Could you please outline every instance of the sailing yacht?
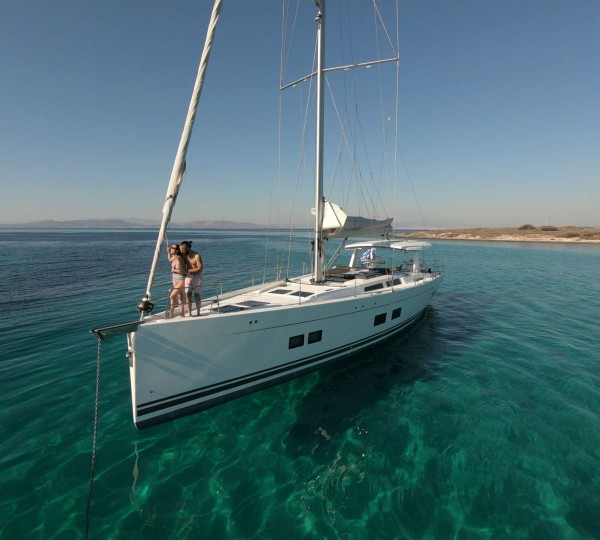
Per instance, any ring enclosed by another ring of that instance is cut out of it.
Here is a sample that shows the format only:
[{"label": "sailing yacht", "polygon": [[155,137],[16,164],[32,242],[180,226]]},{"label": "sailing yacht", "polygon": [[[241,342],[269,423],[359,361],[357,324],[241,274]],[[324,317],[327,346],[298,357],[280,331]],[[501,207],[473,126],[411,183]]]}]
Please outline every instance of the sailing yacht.
[{"label": "sailing yacht", "polygon": [[[128,350],[134,423],[140,429],[192,413],[301,375],[400,334],[420,319],[443,278],[441,269],[424,266],[421,251],[430,244],[390,238],[392,218],[377,219],[348,215],[341,206],[327,199],[323,193],[324,74],[337,68],[326,67],[323,42],[326,21],[324,0],[316,1],[317,67],[313,73],[282,88],[310,79],[316,82],[316,147],[313,266],[305,275],[273,281],[204,299],[199,316],[168,318],[168,311],[153,313],[152,287],[167,228],[185,170],[185,157],[221,9],[222,0],[216,0],[184,129],[168,187],[163,216],[145,296],[138,306],[141,316],[134,322],[93,329],[99,340],[126,333]],[[325,263],[325,243],[330,237],[342,240],[335,254]],[[347,264],[335,264],[343,252],[350,258]],[[403,256],[409,256],[411,261],[400,263]],[[398,61],[397,56],[386,61]]]}]

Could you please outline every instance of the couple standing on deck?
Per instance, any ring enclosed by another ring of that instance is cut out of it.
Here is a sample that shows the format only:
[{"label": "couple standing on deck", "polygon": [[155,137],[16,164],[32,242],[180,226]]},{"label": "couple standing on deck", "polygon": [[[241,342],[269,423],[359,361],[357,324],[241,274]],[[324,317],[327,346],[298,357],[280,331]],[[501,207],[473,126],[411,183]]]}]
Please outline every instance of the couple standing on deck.
[{"label": "couple standing on deck", "polygon": [[172,264],[172,269],[173,289],[170,294],[170,319],[174,316],[175,301],[179,300],[181,316],[185,316],[184,298],[183,297],[185,291],[190,318],[192,315],[192,291],[194,292],[198,317],[200,315],[202,282],[202,276],[203,264],[201,255],[191,249],[192,241],[183,241],[179,244],[173,244],[168,248],[168,259]]}]

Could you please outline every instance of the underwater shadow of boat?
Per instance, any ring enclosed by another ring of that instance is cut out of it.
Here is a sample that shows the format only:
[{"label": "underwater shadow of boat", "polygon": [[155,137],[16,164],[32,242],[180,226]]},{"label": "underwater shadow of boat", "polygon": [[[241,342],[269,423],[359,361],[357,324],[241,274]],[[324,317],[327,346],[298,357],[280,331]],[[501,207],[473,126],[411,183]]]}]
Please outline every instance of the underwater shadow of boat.
[{"label": "underwater shadow of boat", "polygon": [[481,295],[447,294],[440,293],[436,298],[434,305],[427,308],[422,319],[403,335],[394,337],[377,346],[322,369],[318,373],[319,379],[297,407],[297,421],[290,427],[285,445],[288,451],[302,455],[315,444],[315,439],[332,437],[339,430],[345,430],[364,412],[378,402],[388,399],[393,391],[396,400],[408,393],[416,382],[437,378],[447,359],[474,340],[485,326],[490,299]]}]

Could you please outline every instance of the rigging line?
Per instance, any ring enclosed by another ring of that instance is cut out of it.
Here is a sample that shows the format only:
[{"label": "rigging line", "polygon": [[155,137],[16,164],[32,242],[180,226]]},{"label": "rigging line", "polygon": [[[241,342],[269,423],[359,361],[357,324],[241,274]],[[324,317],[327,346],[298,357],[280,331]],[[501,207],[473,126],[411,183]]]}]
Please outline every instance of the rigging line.
[{"label": "rigging line", "polygon": [[[375,184],[372,169],[366,148],[366,142],[360,119],[356,97],[356,76],[353,72],[353,83],[350,92],[346,83],[346,77],[343,77],[343,86],[346,105],[344,109],[347,123],[343,122],[328,78],[326,78],[331,98],[341,131],[341,137],[345,143],[349,155],[352,159],[353,168],[357,173],[357,180],[364,182],[363,176],[360,170],[359,158],[356,148],[357,139],[355,131],[360,131],[363,144],[363,148],[367,161],[371,183],[371,190],[367,191],[371,209],[369,213],[374,214],[377,206],[375,199],[381,207],[385,211],[381,193]],[[378,69],[379,79],[380,108],[382,124],[384,153],[383,157],[382,170],[389,186],[389,174],[387,154],[386,115],[385,108],[383,104],[383,90],[382,71]],[[377,20],[381,18],[381,14],[375,4],[374,22],[377,46],[378,58],[381,56],[380,51],[379,37]],[[349,93],[353,96],[355,113],[353,117],[355,121],[351,121],[348,107]],[[368,199],[364,195],[364,191],[357,185],[359,192],[363,194],[362,198],[366,204]],[[354,151],[350,147],[349,137],[351,134]],[[352,126],[356,126],[352,131],[347,129]],[[352,51],[352,39],[350,39],[350,48]],[[338,162],[337,172],[340,167]],[[395,117],[397,123],[397,111]],[[351,24],[349,29],[351,35]]]},{"label": "rigging line", "polygon": [[[346,8],[346,12],[347,24],[349,39],[348,37],[350,56],[350,60],[351,64],[355,64],[355,58],[353,44],[353,35],[352,30],[353,26],[351,20],[351,16],[350,7],[348,2],[344,2]],[[345,55],[344,41],[343,39],[342,30],[344,26],[342,22],[342,9],[338,7],[339,19],[340,36],[340,40],[342,47],[342,58],[344,61]],[[338,0],[338,4],[342,1]]]},{"label": "rigging line", "polygon": [[[348,150],[349,155],[352,155],[347,140],[345,127],[341,117],[337,103],[334,97],[332,89],[329,81],[327,77],[325,77],[326,84],[331,98],[333,108],[336,114],[337,119],[340,127],[340,140],[338,144],[338,150],[336,154],[338,156],[336,168],[334,172],[334,177],[338,169],[341,165],[341,153],[344,143]],[[331,194],[333,187],[333,182],[331,182],[329,190],[329,195]]]},{"label": "rigging line", "polygon": [[[369,190],[364,190],[364,177],[361,171],[356,148],[356,139],[353,138],[354,152],[350,147],[343,122],[330,84],[328,78],[325,78],[334,109],[336,113],[342,136],[346,144],[348,150],[348,154],[352,157],[353,168],[356,173],[358,192],[364,202],[370,217],[375,219],[377,204]],[[363,148],[371,181],[372,190],[376,193],[381,208],[385,210],[385,207],[379,191],[375,184],[368,154],[367,147],[363,132],[358,110],[358,106],[355,101],[355,112],[356,124],[358,127],[357,131],[361,134],[361,139],[363,143]],[[353,95],[355,95],[355,84],[354,86]]]},{"label": "rigging line", "polygon": [[[357,139],[356,132],[360,131],[363,142],[363,148],[366,158],[373,189],[376,193],[381,207],[385,214],[385,208],[379,191],[375,185],[366,147],[366,145],[358,111],[356,91],[356,75],[353,69],[352,79],[353,83],[350,92],[353,98],[354,108],[355,113],[353,116],[356,122],[351,122],[349,114],[348,104],[349,100],[345,76],[343,81],[345,104],[345,110],[348,126],[355,126],[351,132],[354,151],[351,151],[346,134],[329,81],[327,80],[330,95],[338,118],[338,122],[345,138],[349,154],[353,160],[353,167],[357,173],[357,183],[364,182],[364,178],[361,171],[356,149]],[[354,63],[353,43],[351,18],[348,4],[346,4],[348,21],[348,28],[351,57],[351,62]],[[369,196],[371,207],[370,213],[373,217],[376,213],[376,205],[372,196]],[[377,36],[377,16],[381,21],[381,14],[375,4],[375,10],[378,15],[374,17],[375,31]],[[379,48],[379,41],[377,38],[377,43],[378,59],[380,59]],[[382,102],[381,83],[380,77],[380,102]],[[385,151],[383,160],[387,163],[386,157],[388,151]],[[385,130],[384,133],[384,149],[387,148],[385,140]],[[367,198],[364,198],[365,205],[368,207]],[[363,191],[359,188],[359,194]],[[381,69],[379,73],[381,76]]]},{"label": "rigging line", "polygon": [[[337,10],[338,16],[339,38],[342,63],[346,63],[346,53],[345,42],[342,31],[344,25],[343,21],[342,0],[338,0],[338,8]],[[344,2],[346,9],[345,13],[348,21],[347,25],[349,36],[350,63],[354,64],[353,44],[352,35],[352,26],[350,23],[350,13],[348,3]],[[337,154],[337,165],[334,174],[334,180],[338,171],[343,168],[342,157],[342,153],[344,133],[342,128],[339,139]],[[346,77],[342,76],[342,84],[344,92],[344,103],[347,104],[348,100],[348,90],[346,84]],[[343,172],[340,172],[341,184],[342,182],[341,191],[342,195],[345,193],[344,178]],[[333,191],[334,181],[331,181],[329,191],[329,199]],[[343,201],[344,207],[347,207],[349,199],[349,193]],[[329,82],[327,81],[328,87]]]},{"label": "rigging line", "polygon": [[[268,222],[270,231],[272,223],[272,216],[274,201],[275,198],[277,208],[276,215],[277,213],[276,223],[279,227],[280,221],[281,181],[281,140],[282,118],[282,92],[280,91],[278,97],[277,136],[276,137],[276,151],[277,155],[274,167],[270,198]],[[285,48],[286,12],[286,7],[287,3],[283,1],[283,7],[281,32],[280,75],[280,81],[283,81],[284,66],[286,61],[284,60]],[[266,283],[266,276],[268,261],[268,255],[270,232],[268,232],[265,247],[265,255],[263,269],[263,283]],[[279,256],[280,252],[279,247],[276,247],[275,258],[276,268],[278,269],[280,264]],[[275,270],[278,275],[279,270]]]},{"label": "rigging line", "polygon": [[[263,266],[263,282],[265,284],[268,261],[269,246],[271,236],[274,199],[277,203],[277,214],[279,218],[279,204],[278,206],[279,196],[275,196],[275,192],[279,193],[280,179],[280,170],[281,152],[280,145],[281,135],[280,131],[281,121],[281,96],[279,96],[279,102],[278,121],[276,142],[277,150],[277,157],[273,167],[269,209],[268,216],[268,227],[265,244],[265,248]],[[276,247],[276,263],[278,260],[278,251]]]},{"label": "rigging line", "polygon": [[[383,174],[386,182],[386,189],[389,189],[389,175],[387,153],[387,133],[385,119],[383,87],[381,66],[377,68],[379,86],[380,106],[382,133],[383,153],[381,157],[382,161]],[[380,59],[380,53],[379,34],[376,13],[374,13],[374,29],[376,42],[377,58]],[[385,215],[389,215],[382,201],[382,207]],[[374,1],[374,9],[377,10],[377,7]]]},{"label": "rigging line", "polygon": [[425,223],[423,216],[418,200],[411,176],[409,172],[407,164],[403,153],[401,148],[399,148],[399,152],[402,158],[404,165],[405,170],[413,195],[420,217],[423,226],[427,231],[428,228]]},{"label": "rigging line", "polygon": [[[399,154],[402,160],[407,177],[419,215],[422,224],[424,229],[429,229],[426,225],[420,205],[417,196],[404,154],[399,143],[399,133],[398,124],[400,73],[400,61],[397,64],[397,73],[396,77],[397,81],[396,90],[396,141],[395,164],[395,168],[397,172],[397,155]],[[398,57],[399,59],[400,43],[400,27],[399,2],[396,0],[396,34]],[[396,200],[396,193],[394,196]]]},{"label": "rigging line", "polygon": [[[396,131],[398,124],[399,111],[398,104],[398,93],[399,89],[397,76],[400,59],[399,54],[399,20],[396,16],[396,38],[397,36],[396,49],[391,43],[391,46],[396,56],[396,76],[394,87],[395,96],[393,101],[389,96],[389,89],[392,88],[391,83],[392,78],[390,75],[390,84],[382,84],[381,79],[382,72],[380,67],[378,71],[380,78],[380,82],[382,110],[382,124],[384,144],[384,154],[383,158],[385,166],[385,172],[386,184],[389,190],[390,178],[390,160],[388,156],[388,150],[393,146],[388,144],[388,128],[389,130],[391,139],[391,133]],[[397,169],[394,163],[392,178],[392,190],[393,196],[392,201],[394,218],[396,213],[396,193],[398,180],[397,173]],[[382,18],[379,8],[375,3],[375,9],[380,19]],[[383,25],[389,42],[390,38],[384,25]],[[379,34],[378,32],[378,55],[379,53]],[[392,115],[394,119],[394,124],[391,124]],[[396,0],[396,8],[398,8],[398,0]],[[394,152],[394,161],[397,158]],[[388,111],[384,110],[384,104]]]},{"label": "rigging line", "polygon": [[298,15],[300,0],[297,0],[296,5],[296,9],[294,13],[294,18],[291,27],[291,31],[288,43],[287,52],[285,46],[285,30],[288,26],[288,19],[287,14],[292,10],[285,8],[291,3],[288,1],[283,3],[282,33],[282,40],[281,59],[280,87],[283,81],[283,74],[288,63],[291,52],[292,43],[298,18]]},{"label": "rigging line", "polygon": [[[355,171],[360,170],[357,162],[356,145],[356,123],[351,121],[348,105],[350,101],[350,97],[353,97],[354,104],[356,105],[356,72],[352,68],[351,73],[352,75],[350,89],[346,85],[347,78],[344,74],[342,78],[344,93],[344,111],[346,120],[352,143],[353,150],[350,150],[350,146],[347,141],[344,125],[336,108],[336,113],[338,116],[338,121],[342,127],[342,135],[346,144],[351,161],[352,166],[350,174],[350,184],[348,187],[345,204],[347,209],[350,198],[350,190]],[[350,64],[354,66],[356,62],[355,58],[353,42],[353,32],[352,17],[350,7],[348,2],[343,2],[346,8],[345,13],[347,22],[348,36],[348,46],[350,53]],[[340,15],[340,35],[342,37],[341,30],[344,26],[341,21],[341,15],[342,11],[340,7],[339,11]],[[333,97],[333,94],[330,87],[330,93]],[[334,105],[335,107],[335,100],[333,99]],[[343,61],[346,58],[342,57]]]},{"label": "rigging line", "polygon": [[93,434],[92,455],[90,479],[87,501],[86,510],[85,540],[88,538],[89,530],[90,509],[92,496],[96,462],[97,433],[99,401],[100,379],[101,353],[101,338],[98,334],[97,343],[97,358],[96,381],[95,403],[94,414]]},{"label": "rigging line", "polygon": [[[314,268],[314,256],[315,252],[312,248],[314,243],[314,239],[311,233],[311,230],[314,225],[314,220],[312,220],[310,216],[306,216],[307,220],[306,233],[306,238],[308,245],[309,260],[310,268]],[[304,266],[302,273],[304,276],[305,272]]]},{"label": "rigging line", "polygon": [[[339,113],[335,99],[332,98],[341,129],[341,135],[345,144],[351,162],[350,183],[348,187],[348,194],[346,198],[346,204],[349,204],[350,194],[350,189],[352,186],[352,181],[357,170],[360,170],[357,160],[356,143],[356,122],[351,119],[349,112],[349,95],[354,97],[354,104],[356,107],[356,95],[355,91],[356,81],[356,74],[352,69],[352,83],[349,91],[346,87],[346,76],[343,76],[344,86],[344,112],[345,122]],[[330,94],[333,94],[330,87]],[[343,127],[347,125],[347,130]],[[351,146],[348,141],[351,140]]]},{"label": "rigging line", "polygon": [[400,70],[400,63],[398,62],[396,69],[396,84],[395,107],[394,143],[394,178],[393,201],[394,223],[398,216],[397,215],[398,176],[398,161],[399,139],[399,123],[398,119],[399,113],[398,106],[399,108],[399,92]]},{"label": "rigging line", "polygon": [[[353,165],[353,169],[356,173],[358,179],[362,178],[362,174],[358,162],[356,148],[356,141],[354,135],[352,138],[352,148],[348,140],[347,131],[345,125],[340,114],[339,109],[330,84],[328,79],[326,76],[326,82],[334,110],[340,127],[341,137],[342,137]],[[345,108],[348,125],[350,122],[347,105]],[[355,112],[356,110],[355,118],[359,117],[358,116],[356,102],[355,105]],[[355,86],[353,82],[353,88],[352,92],[355,96]],[[351,135],[355,134],[351,131],[349,131]]]},{"label": "rigging line", "polygon": [[[334,172],[334,176],[336,176],[339,169],[343,168],[343,163],[341,157],[343,147],[346,146],[348,153],[351,158],[352,167],[350,174],[350,178],[353,178],[355,173],[358,169],[357,164],[357,159],[356,150],[352,151],[348,142],[345,125],[342,120],[337,103],[333,94],[331,87],[327,81],[333,107],[337,117],[340,128],[340,138],[337,155],[338,155],[338,164]],[[349,200],[349,195],[343,200],[344,207],[348,208]],[[356,182],[360,193],[360,182]],[[331,192],[333,188],[333,182],[329,191]],[[357,179],[360,175],[360,172],[357,173]],[[347,107],[344,108],[347,112]],[[343,182],[343,175],[342,177],[342,184]],[[356,146],[354,142],[354,148]]]},{"label": "rigging line", "polygon": [[398,165],[397,161],[398,157],[399,139],[399,95],[400,73],[400,45],[399,22],[399,2],[396,0],[396,40],[398,60],[396,67],[395,118],[395,130],[394,153],[394,187],[393,196],[394,222],[396,222],[397,214],[398,176]]},{"label": "rigging line", "polygon": [[[290,273],[291,257],[292,229],[292,218],[295,207],[301,173],[305,159],[306,137],[307,128],[313,84],[312,79],[310,79],[303,119],[302,131],[301,132],[300,155],[297,168],[295,185],[294,190],[294,196],[292,200],[292,205],[288,222],[289,237],[288,246],[287,269],[287,277]],[[313,57],[313,70],[315,69],[317,58],[317,51],[318,43],[316,38],[315,43]],[[302,101],[302,96],[300,95],[300,104]],[[300,94],[301,94],[301,87],[300,85]]]},{"label": "rigging line", "polygon": [[[367,166],[371,183],[372,188],[380,203],[382,208],[384,208],[383,201],[380,193],[374,181],[372,169],[370,162],[369,156],[367,151],[367,147],[363,129],[360,117],[357,109],[357,120],[359,129],[358,130],[361,136],[361,140],[363,144],[363,148],[365,153],[365,158],[367,162]],[[373,215],[375,215],[375,202],[374,198],[371,194],[369,198],[373,211]]]},{"label": "rigging line", "polygon": [[388,40],[390,46],[394,52],[397,58],[399,49],[394,49],[394,45],[391,39],[384,21],[383,20],[381,13],[376,0],[373,0],[374,11],[379,19],[382,28]]},{"label": "rigging line", "polygon": [[[332,174],[333,180],[331,181],[327,195],[327,199],[331,200],[331,195],[333,191],[333,187],[335,183],[335,180],[338,176],[338,172],[342,183],[342,194],[344,191],[344,178],[343,173],[339,171],[343,168],[343,164],[341,158],[342,151],[343,147],[343,134],[340,133],[340,137],[338,143],[337,149],[335,154],[336,156],[336,163],[335,168]],[[346,204],[346,201],[343,202]]]}]

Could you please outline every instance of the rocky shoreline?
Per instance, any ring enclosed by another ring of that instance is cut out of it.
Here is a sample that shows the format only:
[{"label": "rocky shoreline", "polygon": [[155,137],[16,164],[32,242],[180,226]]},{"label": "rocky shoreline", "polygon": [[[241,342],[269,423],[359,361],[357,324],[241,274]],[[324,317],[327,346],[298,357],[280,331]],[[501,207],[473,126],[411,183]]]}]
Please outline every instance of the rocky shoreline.
[{"label": "rocky shoreline", "polygon": [[600,227],[576,227],[572,226],[558,227],[551,226],[535,227],[530,224],[516,228],[482,228],[460,229],[442,229],[417,232],[397,235],[400,238],[415,238],[445,240],[493,241],[514,242],[542,242],[565,243],[600,243]]}]

